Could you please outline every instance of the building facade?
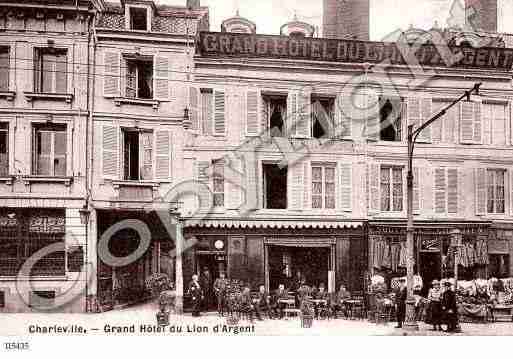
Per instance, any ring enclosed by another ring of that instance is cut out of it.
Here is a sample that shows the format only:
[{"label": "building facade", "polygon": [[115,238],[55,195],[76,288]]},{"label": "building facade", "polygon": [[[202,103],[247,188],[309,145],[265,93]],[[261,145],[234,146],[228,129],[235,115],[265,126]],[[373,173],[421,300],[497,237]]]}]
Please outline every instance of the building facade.
[{"label": "building facade", "polygon": [[[90,245],[87,241],[87,229],[81,220],[80,213],[86,203],[88,167],[86,161],[86,144],[88,124],[89,78],[91,51],[90,29],[97,6],[93,1],[61,1],[59,5],[43,4],[37,1],[2,2],[0,18],[0,252],[0,311],[17,312],[59,306],[62,311],[84,311],[86,276],[81,270],[86,261]],[[67,303],[61,306],[58,299],[65,294]]]}]

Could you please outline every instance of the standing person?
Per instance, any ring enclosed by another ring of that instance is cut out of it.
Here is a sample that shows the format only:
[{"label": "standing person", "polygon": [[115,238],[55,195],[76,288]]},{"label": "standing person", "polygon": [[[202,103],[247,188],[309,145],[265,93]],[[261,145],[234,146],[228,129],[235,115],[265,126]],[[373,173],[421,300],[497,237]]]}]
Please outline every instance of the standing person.
[{"label": "standing person", "polygon": [[447,326],[447,332],[455,332],[457,323],[457,308],[456,295],[454,291],[452,290],[450,282],[444,282],[445,290],[442,296],[442,300],[441,302],[442,308]]},{"label": "standing person", "polygon": [[200,316],[201,306],[201,305],[203,298],[203,292],[201,286],[199,282],[198,274],[194,274],[190,283],[189,284],[188,289],[188,293],[191,297],[192,303],[192,316],[196,317]]},{"label": "standing person", "polygon": [[429,302],[430,300],[429,307],[431,315],[431,321],[433,326],[433,330],[442,330],[441,325],[441,320],[442,312],[441,307],[442,293],[439,280],[434,280],[432,283],[432,287],[429,291],[428,296]]},{"label": "standing person", "polygon": [[253,316],[255,313],[257,318],[260,322],[262,319],[259,312],[256,308],[255,303],[253,303],[249,286],[246,286],[243,290],[240,300],[241,304],[242,311],[248,314],[249,318],[250,321],[253,322]]},{"label": "standing person", "polygon": [[285,288],[284,284],[279,284],[278,288],[273,295],[271,308],[273,312],[273,313],[278,314],[279,319],[282,319],[284,314],[284,310],[286,306],[283,302],[279,301],[288,298],[288,293],[285,289]]},{"label": "standing person", "polygon": [[403,322],[405,321],[406,309],[407,290],[406,285],[406,281],[403,277],[400,280],[400,287],[396,295],[396,308],[397,322],[397,326],[394,328],[402,328]]},{"label": "standing person", "polygon": [[226,306],[226,294],[228,285],[228,281],[225,277],[225,273],[224,272],[220,272],[220,277],[215,280],[214,285],[214,290],[217,300],[217,302],[218,314],[222,316],[224,315],[224,310]]},{"label": "standing person", "polygon": [[269,300],[269,296],[267,292],[266,293],[264,284],[259,286],[259,291],[255,305],[255,309],[258,317],[261,318],[261,315],[263,311],[267,312],[270,318],[272,318],[272,314],[270,308]]},{"label": "standing person", "polygon": [[204,298],[203,305],[204,311],[208,311],[210,308],[211,303],[212,305],[212,278],[209,270],[208,267],[204,267],[203,272],[200,277],[200,284],[203,291]]}]

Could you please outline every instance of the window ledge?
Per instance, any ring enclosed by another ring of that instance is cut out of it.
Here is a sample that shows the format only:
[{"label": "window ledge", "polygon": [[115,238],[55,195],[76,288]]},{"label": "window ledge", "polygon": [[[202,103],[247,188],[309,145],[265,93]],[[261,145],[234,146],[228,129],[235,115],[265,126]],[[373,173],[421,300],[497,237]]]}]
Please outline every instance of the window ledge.
[{"label": "window ledge", "polygon": [[61,93],[51,93],[29,92],[24,92],[25,96],[29,102],[33,101],[34,100],[51,100],[64,101],[67,103],[71,103],[73,99],[73,94]]},{"label": "window ledge", "polygon": [[13,101],[15,97],[16,93],[13,91],[0,91],[0,98],[4,98],[8,100],[9,101]]},{"label": "window ledge", "polygon": [[8,185],[12,185],[15,177],[13,176],[0,176],[0,183],[4,183]]},{"label": "window ledge", "polygon": [[138,99],[130,98],[118,97],[113,99],[116,106],[120,106],[123,104],[139,105],[144,106],[152,106],[154,110],[155,109],[158,109],[160,104],[160,100],[150,99]]},{"label": "window ledge", "polygon": [[40,183],[63,183],[65,186],[69,187],[73,181],[73,177],[55,177],[35,176],[26,176],[28,177],[23,177],[23,180],[27,186],[28,185],[33,182]]},{"label": "window ledge", "polygon": [[149,181],[135,181],[125,180],[123,181],[113,181],[112,184],[115,189],[120,189],[118,188],[123,186],[127,187],[147,187],[156,188],[160,187],[160,183],[159,182]]}]

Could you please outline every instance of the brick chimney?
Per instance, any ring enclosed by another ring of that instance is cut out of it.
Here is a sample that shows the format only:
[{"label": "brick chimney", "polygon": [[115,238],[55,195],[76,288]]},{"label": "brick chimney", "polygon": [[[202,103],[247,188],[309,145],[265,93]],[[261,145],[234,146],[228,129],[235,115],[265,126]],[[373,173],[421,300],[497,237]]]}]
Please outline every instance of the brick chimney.
[{"label": "brick chimney", "polygon": [[355,38],[361,40],[369,40],[370,4],[370,0],[323,0],[323,37],[328,38]]},{"label": "brick chimney", "polygon": [[201,6],[200,1],[201,0],[187,0],[186,4],[187,8],[192,9],[196,9],[200,7]]},{"label": "brick chimney", "polygon": [[498,0],[465,0],[466,23],[472,28],[477,31],[496,33],[498,29]]}]

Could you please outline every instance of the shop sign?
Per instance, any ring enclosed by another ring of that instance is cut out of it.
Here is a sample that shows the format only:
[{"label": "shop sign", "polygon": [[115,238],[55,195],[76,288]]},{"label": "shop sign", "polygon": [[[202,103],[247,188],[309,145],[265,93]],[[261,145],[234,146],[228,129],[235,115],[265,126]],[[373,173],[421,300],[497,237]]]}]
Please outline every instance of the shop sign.
[{"label": "shop sign", "polygon": [[[382,63],[386,61],[393,65],[406,65],[406,61],[396,43],[362,41],[342,39],[298,38],[281,36],[232,33],[204,32],[200,33],[196,51],[198,55],[209,57],[243,57],[288,59],[322,61],[346,63]],[[513,64],[513,49],[499,48],[478,48],[454,46],[450,46],[449,50],[454,54],[462,54],[460,61],[455,64],[446,64],[436,45],[430,44],[419,46],[413,46],[409,48],[414,54],[420,65],[427,66],[446,67],[451,66],[487,69],[510,70]]]}]

